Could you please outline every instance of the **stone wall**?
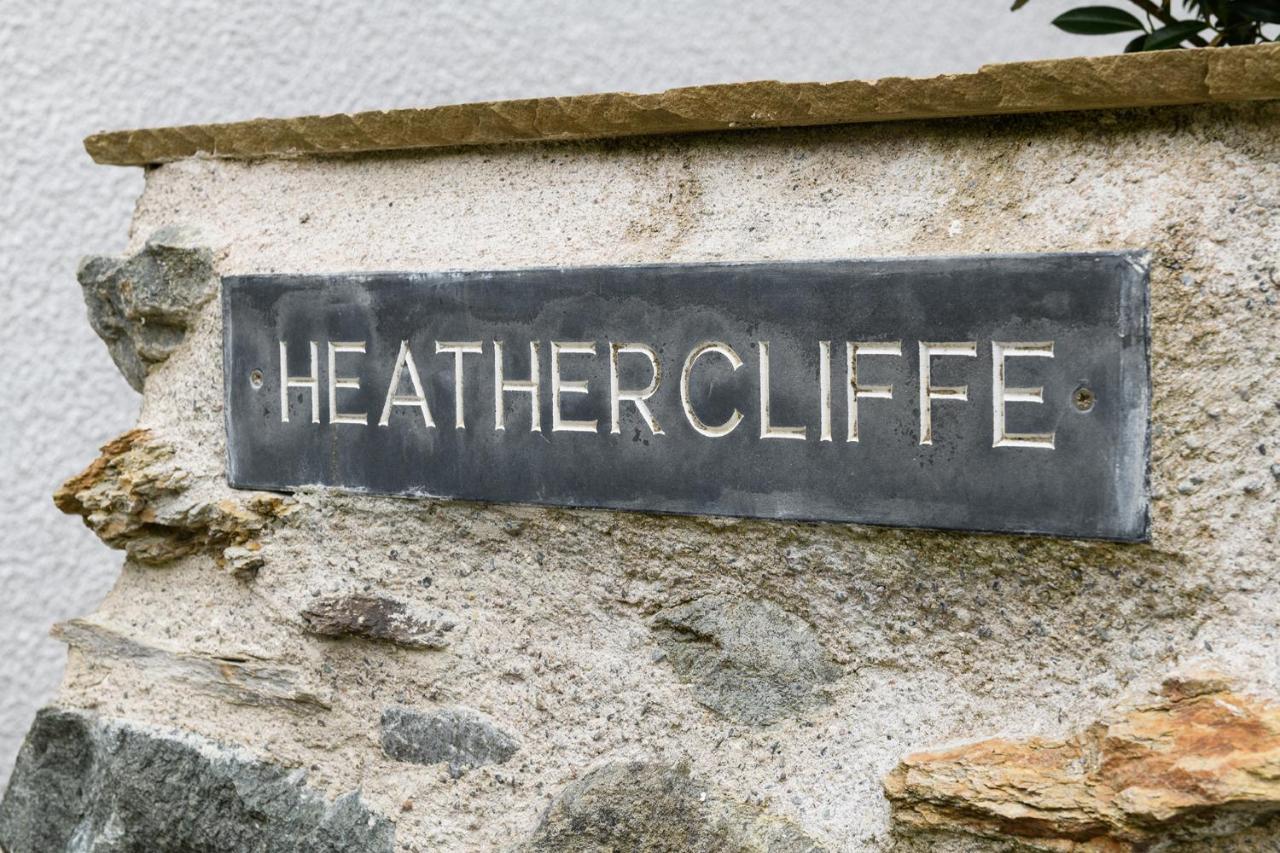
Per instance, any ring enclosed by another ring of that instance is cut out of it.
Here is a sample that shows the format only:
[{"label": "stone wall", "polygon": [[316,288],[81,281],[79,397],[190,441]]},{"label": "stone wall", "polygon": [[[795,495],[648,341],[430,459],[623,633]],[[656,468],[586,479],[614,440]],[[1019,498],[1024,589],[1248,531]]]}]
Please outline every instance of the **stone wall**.
[{"label": "stone wall", "polygon": [[[1047,23],[1078,0],[1041,0],[1011,15],[1006,0],[986,0],[983,13],[930,0],[904,0],[881,6],[827,0],[781,3],[776,0],[647,0],[643,3],[483,0],[309,0],[248,4],[225,0],[140,5],[136,0],[63,0],[57,3],[8,3],[0,20],[0,55],[3,61],[0,185],[5,188],[0,213],[0,267],[5,309],[0,315],[0,358],[14,377],[0,389],[0,410],[24,413],[0,422],[0,469],[8,478],[0,499],[6,534],[0,541],[0,647],[8,650],[0,670],[0,787],[4,784],[37,707],[53,695],[62,672],[65,650],[47,636],[50,623],[94,609],[120,570],[119,555],[101,548],[87,531],[69,528],[47,497],[89,449],[128,427],[137,416],[138,397],[115,372],[88,324],[74,274],[80,255],[120,250],[143,179],[141,169],[103,169],[87,158],[81,139],[104,129],[424,105],[595,91],[652,91],[718,81],[847,79],[940,73],[995,61],[1121,51],[1125,34],[1081,40]],[[68,364],[75,366],[76,382],[62,382]]]},{"label": "stone wall", "polygon": [[[1267,850],[1280,840],[1280,669],[1277,658],[1280,503],[1280,261],[1280,103],[1264,103],[437,151],[411,154],[241,162],[190,159],[149,170],[130,239],[131,260],[86,264],[81,275],[93,294],[120,264],[150,271],[174,333],[143,354],[130,319],[160,310],[157,301],[122,310],[115,350],[146,377],[141,421],[59,492],[58,502],[129,556],[119,582],[97,613],[59,626],[72,657],[56,706],[37,720],[0,812],[0,844],[12,853],[63,848],[74,838],[161,849],[378,849],[1006,850],[1011,838],[1045,850]],[[785,259],[1138,248],[1152,252],[1153,541],[1138,545],[376,498],[307,490],[288,497],[231,491],[225,484],[220,311],[207,292],[215,274]],[[151,263],[175,251],[195,253],[179,264]],[[178,769],[149,776],[158,759]]]}]

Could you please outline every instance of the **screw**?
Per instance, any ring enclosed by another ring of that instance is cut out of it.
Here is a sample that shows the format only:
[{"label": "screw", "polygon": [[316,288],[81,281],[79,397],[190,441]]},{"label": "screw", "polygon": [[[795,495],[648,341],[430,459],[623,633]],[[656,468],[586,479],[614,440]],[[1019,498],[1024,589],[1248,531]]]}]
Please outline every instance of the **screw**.
[{"label": "screw", "polygon": [[1081,412],[1087,412],[1091,410],[1095,404],[1096,398],[1092,390],[1085,386],[1081,386],[1075,390],[1072,398],[1074,406]]}]

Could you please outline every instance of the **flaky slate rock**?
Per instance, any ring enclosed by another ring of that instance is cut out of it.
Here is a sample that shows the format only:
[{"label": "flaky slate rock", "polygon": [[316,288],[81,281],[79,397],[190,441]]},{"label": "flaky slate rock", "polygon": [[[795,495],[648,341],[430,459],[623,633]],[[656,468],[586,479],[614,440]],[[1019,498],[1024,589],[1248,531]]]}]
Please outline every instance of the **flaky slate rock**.
[{"label": "flaky slate rock", "polygon": [[1108,715],[1071,739],[987,740],[946,750],[908,755],[884,782],[899,827],[916,830],[948,830],[1019,841],[1026,847],[1060,853],[1123,853],[1146,850],[1168,841],[1219,837],[1239,830],[1280,811],[1280,703],[1231,691],[1229,681],[1217,675],[1170,678],[1158,700]]},{"label": "flaky slate rock", "polygon": [[393,760],[424,765],[446,763],[455,777],[464,770],[485,765],[506,763],[519,749],[521,744],[514,737],[485,716],[471,709],[456,707],[424,712],[402,707],[392,707],[385,710],[381,718],[381,742],[384,753]]},{"label": "flaky slate rock", "polygon": [[260,761],[195,735],[166,732],[101,718],[79,711],[46,708],[40,712],[21,750],[0,809],[0,848],[12,853],[221,853],[233,850],[244,853],[391,853],[394,843],[394,827],[387,819],[369,811],[356,792],[331,800],[306,786],[305,774]]},{"label": "flaky slate rock", "polygon": [[128,257],[88,256],[81,261],[77,276],[82,287],[91,326],[104,341],[116,365],[132,387],[141,393],[150,366],[163,362],[180,345],[199,310],[217,291],[218,283],[213,268],[213,255],[194,230],[173,226],[156,231],[137,254]]},{"label": "flaky slate rock", "polygon": [[768,600],[714,595],[660,611],[652,621],[668,661],[679,676],[693,685],[696,700],[731,720],[758,725],[767,724],[829,702],[831,697],[822,687],[841,675],[808,623]]},{"label": "flaky slate rock", "polygon": [[327,637],[351,636],[394,643],[410,647],[436,650],[445,648],[459,622],[453,615],[441,610],[428,611],[392,597],[361,594],[324,597],[307,606],[301,614],[311,632]]},{"label": "flaky slate rock", "polygon": [[146,429],[132,429],[102,446],[101,455],[79,474],[65,482],[53,495],[54,504],[65,513],[78,515],[109,547],[125,550],[131,558],[143,564],[160,565],[198,552],[207,552],[234,570],[236,562],[225,551],[258,553],[260,535],[295,506],[289,499],[270,493],[236,492],[234,497],[208,498],[197,487],[193,477],[178,465],[174,448]]},{"label": "flaky slate rock", "polygon": [[109,665],[122,665],[146,671],[151,678],[167,680],[182,689],[213,696],[234,704],[268,706],[309,713],[330,708],[333,700],[332,690],[304,670],[272,660],[249,659],[239,655],[218,656],[175,649],[154,638],[142,638],[122,628],[91,619],[75,619],[54,625],[51,635],[84,654]]},{"label": "flaky slate rock", "polygon": [[822,853],[819,845],[789,821],[727,799],[717,789],[691,776],[688,766],[638,762],[608,764],[593,770],[566,787],[547,808],[532,838],[523,847],[524,853],[593,853],[600,851],[638,851],[682,853]]}]

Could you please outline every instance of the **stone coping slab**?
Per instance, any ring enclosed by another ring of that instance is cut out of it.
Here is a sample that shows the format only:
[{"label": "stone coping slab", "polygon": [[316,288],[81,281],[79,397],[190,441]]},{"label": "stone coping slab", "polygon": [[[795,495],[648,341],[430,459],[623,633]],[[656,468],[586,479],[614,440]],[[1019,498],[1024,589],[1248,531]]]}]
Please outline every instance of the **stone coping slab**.
[{"label": "stone coping slab", "polygon": [[932,77],[815,83],[752,82],[679,88],[653,94],[608,93],[279,119],[260,118],[241,122],[116,131],[91,135],[83,143],[91,157],[100,164],[145,166],[199,156],[240,159],[344,154],[522,142],[580,140],[631,136],[1007,114],[1179,105],[1280,98],[1280,43],[1228,48],[1196,49],[987,65],[975,72]]}]

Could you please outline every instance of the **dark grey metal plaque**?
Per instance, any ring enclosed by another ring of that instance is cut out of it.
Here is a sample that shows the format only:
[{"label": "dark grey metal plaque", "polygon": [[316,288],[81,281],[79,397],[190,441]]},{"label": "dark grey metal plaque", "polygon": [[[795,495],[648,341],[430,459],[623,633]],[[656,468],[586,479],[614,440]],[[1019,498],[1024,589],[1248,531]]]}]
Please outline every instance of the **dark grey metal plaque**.
[{"label": "dark grey metal plaque", "polygon": [[1146,477],[1149,406],[1146,260],[1134,252],[881,260],[534,269],[490,272],[240,276],[223,279],[226,414],[230,481],[234,487],[281,490],[312,484],[373,493],[496,501],[1138,540],[1148,536]]}]

